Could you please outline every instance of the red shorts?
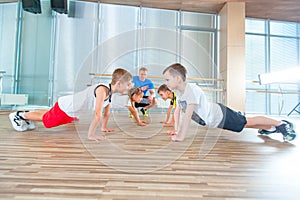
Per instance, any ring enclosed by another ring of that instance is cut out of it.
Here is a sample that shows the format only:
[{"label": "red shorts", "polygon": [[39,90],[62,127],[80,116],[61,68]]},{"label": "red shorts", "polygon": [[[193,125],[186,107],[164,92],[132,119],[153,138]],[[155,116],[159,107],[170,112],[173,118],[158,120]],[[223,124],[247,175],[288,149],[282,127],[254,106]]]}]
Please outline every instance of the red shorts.
[{"label": "red shorts", "polygon": [[68,116],[65,112],[61,110],[57,102],[56,102],[54,106],[48,111],[43,115],[42,120],[44,124],[45,127],[48,128],[54,127],[65,124],[70,123],[78,119],[73,117]]}]

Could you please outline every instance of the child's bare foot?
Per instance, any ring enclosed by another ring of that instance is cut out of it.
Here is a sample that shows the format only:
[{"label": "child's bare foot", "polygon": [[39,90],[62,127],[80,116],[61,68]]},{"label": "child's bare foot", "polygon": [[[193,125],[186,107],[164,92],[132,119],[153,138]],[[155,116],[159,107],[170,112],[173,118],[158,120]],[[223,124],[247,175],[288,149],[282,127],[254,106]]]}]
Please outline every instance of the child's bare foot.
[{"label": "child's bare foot", "polygon": [[169,130],[168,129],[167,134],[172,135],[176,135],[177,133],[177,131],[175,130]]},{"label": "child's bare foot", "polygon": [[164,125],[162,126],[167,127],[173,127],[175,125],[171,123],[164,123]]}]

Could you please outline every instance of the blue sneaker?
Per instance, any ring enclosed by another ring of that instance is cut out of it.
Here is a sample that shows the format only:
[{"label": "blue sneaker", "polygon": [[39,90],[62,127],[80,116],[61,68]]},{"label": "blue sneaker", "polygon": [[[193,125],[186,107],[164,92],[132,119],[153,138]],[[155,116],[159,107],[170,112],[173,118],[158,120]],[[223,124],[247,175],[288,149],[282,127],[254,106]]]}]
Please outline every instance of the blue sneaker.
[{"label": "blue sneaker", "polygon": [[[276,126],[276,130],[272,131],[268,131],[263,129],[259,129],[258,132],[259,133],[263,135],[268,135],[274,133],[281,133],[277,128]],[[293,128],[293,123],[290,122],[286,120],[280,120],[282,121],[289,125],[292,130]]]},{"label": "blue sneaker", "polygon": [[294,128],[293,125],[294,127],[293,123],[286,120],[280,120],[282,121],[288,124],[289,124],[290,128],[293,129]]},{"label": "blue sneaker", "polygon": [[295,139],[296,135],[296,134],[293,128],[293,124],[292,126],[289,124],[282,124],[278,126],[275,128],[279,131],[278,132],[282,133],[284,141],[291,141]]}]

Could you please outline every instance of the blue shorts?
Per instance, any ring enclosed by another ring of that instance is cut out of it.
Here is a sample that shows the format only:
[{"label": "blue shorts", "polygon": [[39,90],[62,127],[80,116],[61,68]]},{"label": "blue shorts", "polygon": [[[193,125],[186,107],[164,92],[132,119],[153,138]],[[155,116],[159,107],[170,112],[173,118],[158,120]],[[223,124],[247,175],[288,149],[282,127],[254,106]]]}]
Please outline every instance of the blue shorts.
[{"label": "blue shorts", "polygon": [[222,104],[218,103],[221,108],[223,114],[223,118],[222,120],[218,126],[218,128],[220,128],[236,132],[241,132],[245,126],[247,122],[246,117],[239,112],[234,111],[231,109]]}]

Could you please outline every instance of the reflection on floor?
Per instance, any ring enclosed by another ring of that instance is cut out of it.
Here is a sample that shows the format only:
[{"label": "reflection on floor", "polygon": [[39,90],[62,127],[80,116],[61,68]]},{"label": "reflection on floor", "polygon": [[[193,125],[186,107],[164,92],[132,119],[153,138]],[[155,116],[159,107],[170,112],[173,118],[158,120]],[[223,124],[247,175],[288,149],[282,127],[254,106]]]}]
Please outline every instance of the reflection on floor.
[{"label": "reflection on floor", "polygon": [[[258,135],[256,130],[246,129],[241,133],[235,133],[218,129],[207,129],[192,123],[187,139],[180,143],[172,143],[166,132],[169,128],[164,128],[160,122],[164,120],[165,114],[152,114],[144,120],[150,123],[147,127],[138,127],[132,119],[128,118],[128,113],[112,113],[108,126],[117,132],[106,134],[106,140],[97,142],[87,140],[87,131],[91,116],[85,116],[77,123],[50,129],[44,128],[40,122],[35,130],[21,133],[13,130],[8,119],[8,112],[0,111],[0,117],[1,124],[0,131],[0,179],[2,183],[0,187],[0,199],[120,199],[223,199],[298,199],[300,195],[300,172],[300,157],[299,138],[290,143],[283,142],[281,134],[274,134],[269,137]],[[288,118],[295,123],[296,131],[300,133],[298,126],[300,117]],[[99,129],[96,134],[104,134]]]}]

